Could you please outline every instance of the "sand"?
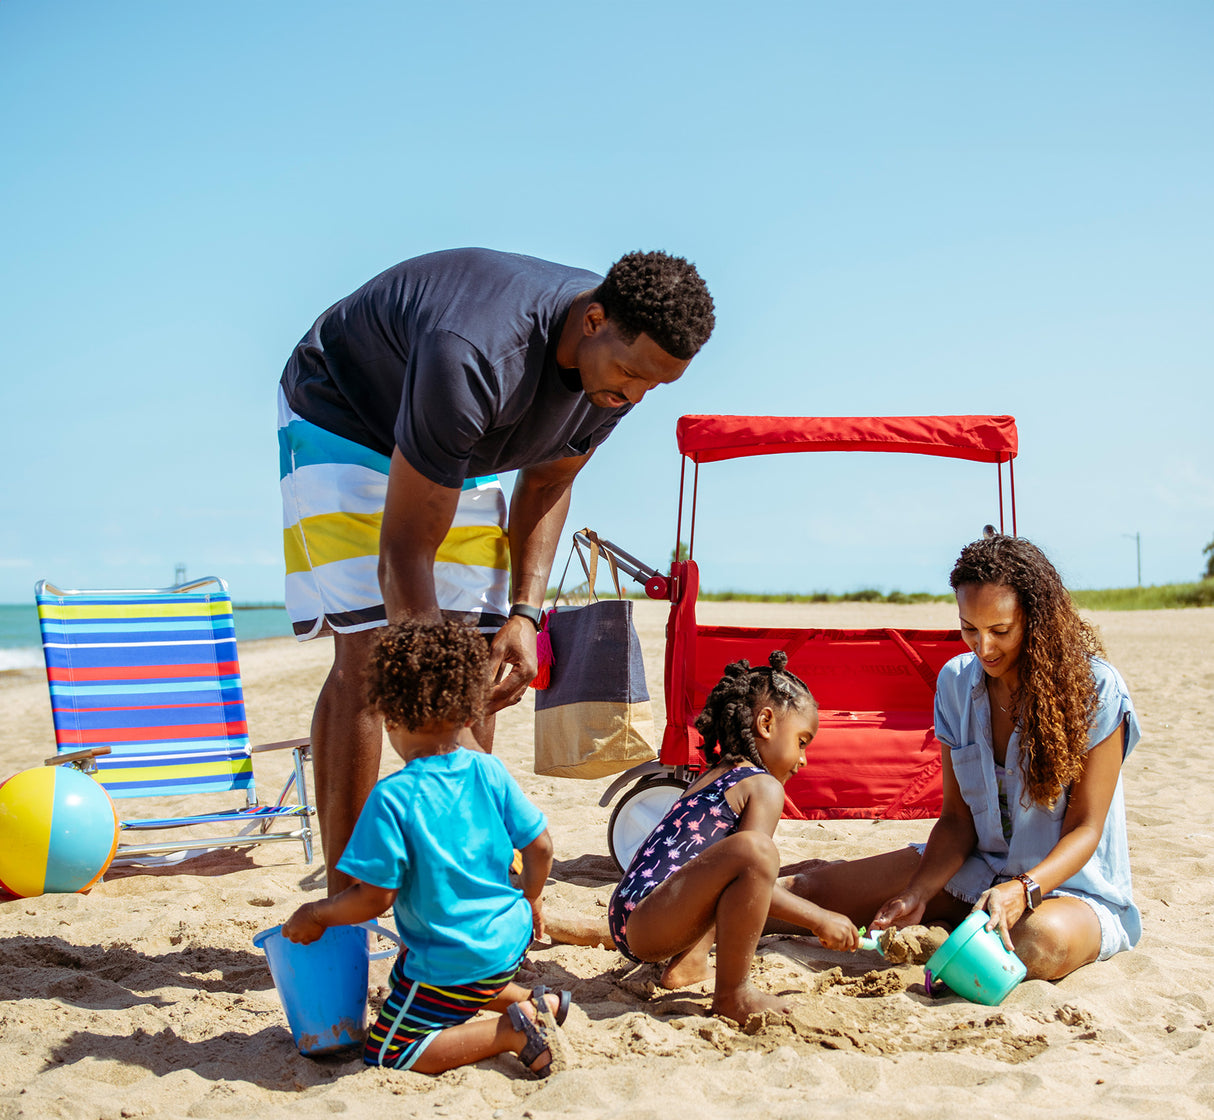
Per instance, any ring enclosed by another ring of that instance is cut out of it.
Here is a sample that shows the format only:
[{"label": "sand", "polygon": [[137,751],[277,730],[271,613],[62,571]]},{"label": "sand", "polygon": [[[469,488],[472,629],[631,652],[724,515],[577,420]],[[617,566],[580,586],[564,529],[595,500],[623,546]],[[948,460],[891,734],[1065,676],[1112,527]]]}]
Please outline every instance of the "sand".
[{"label": "sand", "polygon": [[[571,989],[577,1002],[565,1027],[565,1067],[546,1081],[530,1080],[510,1055],[435,1077],[364,1068],[356,1059],[307,1060],[296,1052],[263,958],[250,939],[323,889],[321,864],[306,865],[296,844],[202,857],[189,866],[155,873],[113,872],[88,894],[0,902],[0,1118],[47,1118],[396,1116],[543,1117],[726,1117],[1038,1115],[1056,1117],[1205,1117],[1214,1113],[1214,791],[1207,768],[1214,759],[1214,610],[1093,614],[1141,712],[1145,738],[1124,768],[1135,885],[1146,928],[1139,948],[1055,982],[1024,982],[999,1008],[925,997],[921,966],[868,953],[832,954],[812,939],[764,938],[755,968],[756,984],[798,1000],[790,1018],[745,1030],[708,1014],[709,993],[701,987],[673,992],[657,989],[655,966],[634,966],[608,948],[535,945],[522,979]],[[606,783],[540,778],[531,773],[531,698],[500,717],[497,751],[550,820],[557,855],[546,905],[591,914],[607,900],[616,874],[605,847],[608,810],[597,805]],[[326,670],[327,645],[274,640],[242,648],[251,731],[256,743],[307,734],[313,697]],[[703,603],[700,617],[739,624],[949,626],[956,617],[948,605],[767,605]],[[0,680],[0,776],[38,764],[54,747],[42,674],[18,671]],[[786,861],[870,854],[925,837],[931,822],[785,822],[776,837]],[[637,609],[651,687],[660,710],[663,609],[643,602]],[[258,779],[264,793],[285,771],[285,758],[258,756]],[[372,989],[383,983],[387,962],[373,964]]]}]

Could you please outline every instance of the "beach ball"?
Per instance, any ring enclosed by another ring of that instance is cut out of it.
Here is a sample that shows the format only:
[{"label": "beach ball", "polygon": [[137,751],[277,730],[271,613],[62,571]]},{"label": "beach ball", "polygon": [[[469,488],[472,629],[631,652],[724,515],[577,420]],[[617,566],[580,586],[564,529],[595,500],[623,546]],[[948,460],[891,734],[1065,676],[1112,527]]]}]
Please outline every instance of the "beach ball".
[{"label": "beach ball", "polygon": [[104,788],[88,775],[68,766],[47,766],[27,769],[0,783],[0,888],[17,897],[31,897],[47,893],[67,893],[85,891],[98,881],[112,862],[118,843],[119,826],[113,802]]}]

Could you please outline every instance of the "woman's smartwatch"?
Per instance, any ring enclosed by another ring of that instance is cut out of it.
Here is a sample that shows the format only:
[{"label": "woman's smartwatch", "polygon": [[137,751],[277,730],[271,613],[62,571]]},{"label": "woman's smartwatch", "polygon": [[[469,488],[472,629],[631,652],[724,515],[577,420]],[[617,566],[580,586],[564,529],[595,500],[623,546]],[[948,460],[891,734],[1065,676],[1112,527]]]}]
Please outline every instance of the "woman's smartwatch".
[{"label": "woman's smartwatch", "polygon": [[1024,886],[1026,905],[1029,911],[1034,911],[1042,902],[1042,893],[1039,884],[1028,875],[1023,873],[1014,877]]}]

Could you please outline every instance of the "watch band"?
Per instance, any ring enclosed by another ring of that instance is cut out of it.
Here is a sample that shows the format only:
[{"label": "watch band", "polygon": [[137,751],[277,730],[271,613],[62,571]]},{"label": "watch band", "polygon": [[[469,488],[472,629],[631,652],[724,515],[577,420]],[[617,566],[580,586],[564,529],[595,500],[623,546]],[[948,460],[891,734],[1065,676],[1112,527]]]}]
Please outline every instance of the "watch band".
[{"label": "watch band", "polygon": [[524,603],[517,603],[512,605],[509,611],[509,617],[521,616],[529,620],[535,627],[538,632],[541,628],[542,613],[541,609]]},{"label": "watch band", "polygon": [[1028,875],[1023,873],[1014,877],[1024,886],[1026,905],[1031,912],[1041,904],[1042,896],[1040,885]]}]

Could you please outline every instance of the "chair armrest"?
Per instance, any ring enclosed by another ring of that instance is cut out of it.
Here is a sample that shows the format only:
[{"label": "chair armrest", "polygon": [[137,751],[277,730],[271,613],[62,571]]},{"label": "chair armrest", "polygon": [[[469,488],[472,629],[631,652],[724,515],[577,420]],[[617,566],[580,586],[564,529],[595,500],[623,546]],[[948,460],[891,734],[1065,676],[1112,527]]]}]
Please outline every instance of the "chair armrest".
[{"label": "chair armrest", "polygon": [[67,753],[60,753],[53,757],[44,760],[44,765],[51,765],[70,764],[91,759],[111,753],[111,748],[107,746],[100,746]]},{"label": "chair armrest", "polygon": [[295,739],[253,746],[251,748],[252,753],[258,753],[267,751],[287,748],[292,749],[310,746],[310,737],[304,737]]}]

